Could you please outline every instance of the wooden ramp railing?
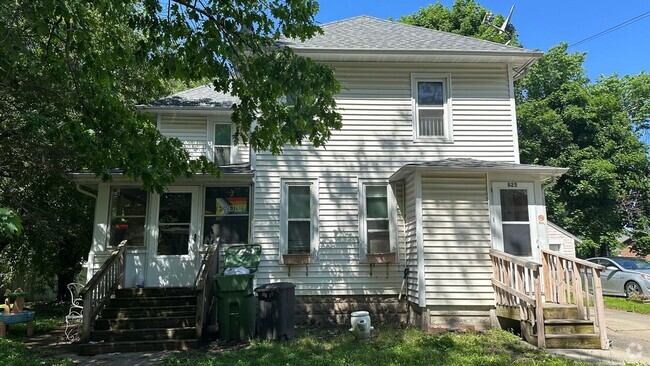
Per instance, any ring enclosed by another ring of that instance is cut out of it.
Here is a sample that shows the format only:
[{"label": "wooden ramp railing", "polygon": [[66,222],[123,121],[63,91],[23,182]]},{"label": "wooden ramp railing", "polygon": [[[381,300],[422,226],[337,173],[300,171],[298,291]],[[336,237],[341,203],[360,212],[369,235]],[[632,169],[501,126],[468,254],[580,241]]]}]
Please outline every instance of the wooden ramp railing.
[{"label": "wooden ramp railing", "polygon": [[577,307],[578,320],[589,320],[593,318],[600,341],[601,349],[607,349],[609,345],[607,340],[604,313],[604,304],[600,279],[600,273],[603,267],[599,265],[579,259],[565,256],[555,252],[542,250],[542,260],[541,264],[495,250],[489,250],[494,272],[492,282],[495,292],[497,306],[518,307],[520,320],[537,327],[537,347],[546,348],[546,337],[544,313],[544,304],[570,305]]},{"label": "wooden ramp railing", "polygon": [[542,272],[544,276],[545,299],[547,303],[551,303],[563,305],[573,305],[577,307],[578,318],[582,320],[589,320],[593,318],[599,334],[602,349],[608,348],[604,310],[604,302],[600,275],[604,267],[584,260],[569,257],[552,251],[542,250]]},{"label": "wooden ramp railing", "polygon": [[108,302],[111,296],[117,288],[123,285],[125,264],[126,244],[124,240],[111,255],[102,266],[88,282],[81,291],[80,295],[83,299],[83,313],[81,343],[87,343],[90,339],[90,334],[97,316]]},{"label": "wooden ramp railing", "polygon": [[197,295],[196,322],[196,335],[198,340],[201,341],[203,336],[203,328],[213,306],[215,297],[213,293],[214,287],[211,282],[213,277],[217,274],[218,268],[218,255],[215,255],[219,246],[215,244],[210,246],[205,254],[195,280],[194,286]]},{"label": "wooden ramp railing", "polygon": [[541,265],[537,263],[504,253],[493,249],[489,253],[491,257],[494,271],[492,282],[495,292],[497,305],[515,307],[519,307],[520,320],[528,322],[532,325],[537,326],[537,346],[540,348],[545,348],[545,338],[540,271]]}]

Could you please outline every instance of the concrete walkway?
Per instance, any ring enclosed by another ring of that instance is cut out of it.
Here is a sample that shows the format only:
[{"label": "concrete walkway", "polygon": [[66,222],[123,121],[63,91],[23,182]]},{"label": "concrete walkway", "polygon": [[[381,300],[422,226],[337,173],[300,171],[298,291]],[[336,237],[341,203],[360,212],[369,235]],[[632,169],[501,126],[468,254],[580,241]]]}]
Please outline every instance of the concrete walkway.
[{"label": "concrete walkway", "polygon": [[602,365],[609,365],[624,364],[625,362],[650,364],[650,315],[638,314],[608,309],[605,310],[607,330],[607,337],[612,343],[611,349],[606,351],[600,350],[569,350],[565,349],[561,350],[547,350],[553,354],[560,354],[572,359]]}]

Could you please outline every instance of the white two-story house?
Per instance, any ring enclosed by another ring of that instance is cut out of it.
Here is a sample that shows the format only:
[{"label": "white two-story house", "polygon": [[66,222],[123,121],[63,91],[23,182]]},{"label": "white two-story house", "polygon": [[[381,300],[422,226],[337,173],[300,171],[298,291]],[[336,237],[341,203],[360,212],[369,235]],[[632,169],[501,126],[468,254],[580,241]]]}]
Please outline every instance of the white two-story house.
[{"label": "white two-story house", "polygon": [[206,244],[260,244],[263,256],[256,277],[257,285],[280,281],[295,283],[298,306],[307,314],[320,301],[328,307],[330,319],[346,313],[346,308],[335,304],[351,299],[372,311],[376,304],[396,302],[406,267],[409,271],[404,291],[412,322],[441,327],[469,324],[478,328],[489,326],[489,311],[495,308],[491,248],[539,263],[542,249],[548,248],[548,223],[544,203],[543,182],[567,172],[562,168],[520,164],[513,85],[542,54],[529,50],[365,16],[361,16],[322,25],[323,33],[303,42],[284,40],[296,53],[333,67],[343,89],[336,98],[343,125],[323,148],[313,148],[308,142],[296,147],[286,146],[281,155],[255,152],[233,140],[230,112],[237,99],[202,85],[140,107],[155,118],[162,134],[182,140],[192,157],[204,155],[223,166],[222,178],[200,175],[187,179],[181,178],[161,195],[143,190],[138,182],[129,181],[116,172],[108,184],[91,175],[77,174],[77,183],[97,190],[94,236],[88,259],[89,279],[119,242],[128,239],[125,283],[128,288],[141,276],[146,287],[190,286],[195,278]]}]

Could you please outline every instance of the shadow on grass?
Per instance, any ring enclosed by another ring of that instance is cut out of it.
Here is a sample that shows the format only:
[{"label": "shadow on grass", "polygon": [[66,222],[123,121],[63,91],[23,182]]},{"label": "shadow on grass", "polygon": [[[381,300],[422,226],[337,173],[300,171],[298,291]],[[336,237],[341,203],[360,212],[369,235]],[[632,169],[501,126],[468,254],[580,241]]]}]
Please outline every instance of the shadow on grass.
[{"label": "shadow on grass", "polygon": [[299,330],[296,338],[282,342],[273,342],[254,340],[246,345],[233,346],[214,344],[204,350],[180,353],[168,356],[162,363],[166,365],[267,365],[369,365],[373,366],[386,365],[508,365],[515,364],[522,365],[533,364],[574,365],[579,364],[541,352],[521,342],[518,337],[504,331],[491,331],[485,334],[452,334],[430,335],[413,328],[401,329],[389,326],[381,326],[376,329],[372,338],[368,340],[357,340],[344,328],[304,328]]}]

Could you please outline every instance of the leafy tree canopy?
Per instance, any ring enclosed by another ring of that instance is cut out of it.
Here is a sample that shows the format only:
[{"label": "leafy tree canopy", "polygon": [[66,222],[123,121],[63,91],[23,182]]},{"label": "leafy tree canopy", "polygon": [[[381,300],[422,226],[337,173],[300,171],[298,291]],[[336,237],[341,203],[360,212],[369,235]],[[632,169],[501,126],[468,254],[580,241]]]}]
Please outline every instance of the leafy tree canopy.
[{"label": "leafy tree canopy", "polygon": [[550,49],[531,69],[528,75],[518,82],[518,122],[521,162],[568,167],[570,171],[560,178],[555,187],[547,192],[547,205],[551,219],[585,239],[582,250],[585,255],[595,252],[605,253],[619,245],[617,238],[624,232],[630,232],[639,245],[634,249],[640,252],[650,251],[642,244],[648,241],[650,206],[650,164],[648,158],[648,147],[639,140],[639,130],[650,116],[647,106],[650,95],[647,85],[648,75],[644,73],[620,78],[616,75],[600,78],[594,83],[588,83],[583,66],[585,53],[567,53],[567,45],[563,43]]},{"label": "leafy tree canopy", "polygon": [[[482,22],[485,15],[489,10],[472,0],[456,0],[450,9],[446,7],[440,2],[422,8],[416,12],[402,17],[398,19],[399,22],[443,31],[490,41],[500,43],[504,43],[508,41],[509,37],[490,26]],[[495,14],[493,25],[501,27],[505,19],[502,14]],[[512,36],[511,45],[515,46],[519,45],[516,31],[512,31]]]},{"label": "leafy tree canopy", "polygon": [[[141,181],[146,188],[160,191],[178,177],[201,173],[218,174],[218,168],[205,159],[191,160],[179,140],[163,138],[150,118],[135,107],[164,95],[179,83],[194,83],[210,79],[216,90],[230,93],[240,98],[232,116],[238,138],[256,149],[279,153],[284,144],[299,144],[307,138],[314,146],[322,146],[330,136],[330,130],[342,127],[334,97],[340,89],[331,68],[296,55],[289,49],[277,45],[282,37],[305,39],[321,31],[312,21],[318,7],[314,0],[169,0],[80,1],[74,0],[0,1],[0,206],[10,208],[23,219],[23,237],[0,241],[0,251],[11,243],[14,260],[29,257],[50,263],[30,263],[31,269],[44,269],[57,274],[62,261],[77,267],[89,244],[88,221],[92,219],[92,200],[78,193],[69,178],[69,173],[85,169],[108,180],[110,168],[120,168],[125,176]],[[289,95],[296,102],[289,107],[283,101]],[[6,214],[0,220],[15,226]]]}]

